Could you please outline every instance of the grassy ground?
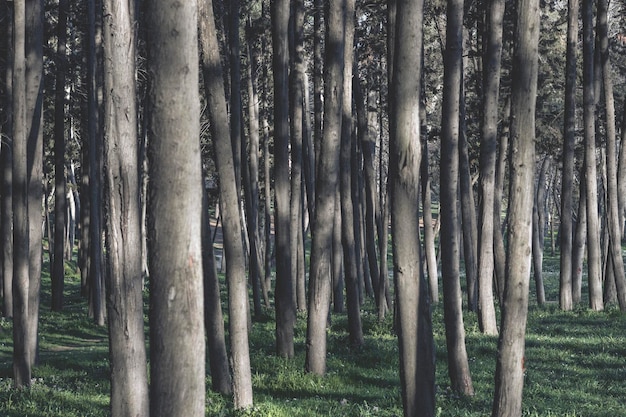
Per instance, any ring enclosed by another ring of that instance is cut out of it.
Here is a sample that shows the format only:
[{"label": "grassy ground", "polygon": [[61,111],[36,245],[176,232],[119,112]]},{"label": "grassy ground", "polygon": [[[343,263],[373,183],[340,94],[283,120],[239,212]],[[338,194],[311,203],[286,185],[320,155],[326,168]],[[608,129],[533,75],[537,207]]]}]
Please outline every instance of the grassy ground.
[{"label": "grassy ground", "polygon": [[[279,359],[273,355],[274,325],[269,311],[265,321],[254,324],[250,339],[255,408],[241,415],[258,416],[401,416],[397,345],[390,318],[379,324],[371,306],[367,305],[362,313],[367,344],[357,351],[347,348],[346,316],[335,315],[329,332],[328,375],[322,379],[303,372],[304,359],[305,316],[299,317],[296,333],[296,358],[292,360]],[[524,416],[550,416],[611,417],[626,415],[626,326],[626,316],[613,309],[596,314],[583,308],[567,313],[560,312],[555,302],[540,308],[532,300],[530,309],[527,338]],[[33,388],[17,391],[12,388],[11,371],[11,321],[0,321],[0,416],[14,417],[37,416],[108,416],[108,361],[106,329],[94,326],[86,317],[86,304],[77,295],[79,283],[76,277],[68,277],[66,292],[66,309],[61,313],[50,313],[49,308],[49,280],[45,279],[42,296],[40,365],[35,368]],[[459,397],[449,391],[441,304],[434,309],[433,318],[437,351],[437,409],[440,416],[485,416],[490,414],[497,339],[480,335],[474,314],[466,314],[467,347],[476,395],[470,398]],[[231,399],[209,392],[207,396],[207,416],[233,416]],[[555,260],[546,261],[546,287],[548,300],[556,301],[558,274],[554,268]]]}]

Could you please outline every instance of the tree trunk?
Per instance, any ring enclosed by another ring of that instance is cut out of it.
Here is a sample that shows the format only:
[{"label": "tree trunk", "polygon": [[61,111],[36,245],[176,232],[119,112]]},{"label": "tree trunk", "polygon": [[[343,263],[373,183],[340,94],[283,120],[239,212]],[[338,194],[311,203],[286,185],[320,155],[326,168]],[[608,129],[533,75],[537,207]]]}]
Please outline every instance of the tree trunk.
[{"label": "tree trunk", "polygon": [[573,233],[573,190],[576,131],[576,94],[578,27],[579,0],[568,0],[568,18],[566,64],[566,79],[564,105],[564,127],[563,150],[563,161],[561,185],[560,248],[560,276],[559,299],[560,308],[565,311],[573,310],[573,282],[572,255],[573,249],[572,245]]},{"label": "tree trunk", "polygon": [[545,229],[546,197],[546,177],[550,162],[550,158],[547,156],[543,159],[536,184],[536,189],[533,207],[532,222],[533,231],[532,232],[532,246],[533,272],[535,281],[537,302],[539,306],[545,304],[545,293],[543,281],[543,256]]},{"label": "tree trunk", "polygon": [[[149,416],[148,387],[144,333],[141,263],[141,234],[139,204],[138,161],[136,111],[134,10],[110,0],[104,0],[105,93],[104,140],[105,181],[107,273],[106,280],[107,304],[110,344],[111,392],[111,416]],[[152,381],[158,380],[153,373]]]},{"label": "tree trunk", "polygon": [[65,84],[67,67],[66,62],[67,24],[68,0],[60,0],[57,28],[57,45],[54,120],[55,191],[54,222],[54,252],[51,264],[51,307],[52,311],[61,311],[63,307],[64,271],[65,229],[67,217],[65,161]]},{"label": "tree trunk", "polygon": [[28,128],[28,206],[29,228],[29,274],[28,303],[28,323],[30,360],[33,366],[38,362],[38,344],[39,298],[43,257],[43,233],[42,226],[44,217],[42,212],[43,180],[43,84],[43,53],[44,9],[43,0],[26,0],[26,106],[25,121]]},{"label": "tree trunk", "polygon": [[324,105],[324,118],[323,135],[320,148],[316,182],[316,207],[313,225],[309,282],[309,313],[307,321],[306,352],[306,371],[323,376],[326,370],[326,322],[328,314],[330,291],[329,273],[331,266],[331,255],[333,228],[333,219],[336,215],[335,208],[338,181],[343,85],[345,9],[345,0],[329,0],[326,18],[326,43]]},{"label": "tree trunk", "polygon": [[460,243],[459,216],[457,206],[457,199],[459,191],[459,123],[462,74],[462,36],[463,0],[448,0],[446,38],[446,47],[444,59],[444,89],[442,109],[441,174],[440,184],[441,202],[441,236],[440,240],[442,260],[442,276],[444,296],[444,315],[448,356],[448,369],[452,390],[465,395],[473,395],[473,388],[465,344],[465,333],[463,325],[460,279]]},{"label": "tree trunk", "polygon": [[615,107],[613,93],[613,84],[610,58],[609,53],[608,28],[608,0],[598,0],[597,6],[598,12],[597,21],[603,83],[606,115],[606,164],[607,186],[607,225],[609,237],[609,259],[612,267],[620,310],[626,311],[626,280],[621,245],[621,229],[618,196],[617,161],[617,151],[615,121]]},{"label": "tree trunk", "polygon": [[14,2],[13,19],[13,72],[12,87],[13,129],[12,133],[13,141],[13,206],[14,226],[13,231],[14,249],[12,294],[13,298],[13,371],[14,385],[18,388],[30,386],[31,382],[31,363],[30,352],[28,348],[30,344],[28,328],[29,260],[29,244],[27,150],[28,130],[26,126],[26,72],[25,63],[26,23],[25,0],[18,0]]},{"label": "tree trunk", "polygon": [[573,304],[579,304],[582,300],[582,294],[583,264],[586,251],[587,217],[586,205],[587,201],[586,196],[586,188],[584,175],[584,166],[581,174],[579,202],[578,206],[576,226],[572,251],[572,300]]},{"label": "tree trunk", "polygon": [[279,356],[290,358],[294,356],[294,330],[296,315],[296,308],[294,296],[294,278],[291,267],[293,260],[291,256],[290,219],[290,187],[289,164],[289,96],[288,81],[289,63],[288,30],[290,11],[290,0],[272,0],[271,4],[274,83],[274,156],[275,219],[276,273],[275,303],[276,313],[276,351]]},{"label": "tree trunk", "polygon": [[[313,40],[313,93],[314,115],[313,131],[315,176],[317,176],[320,158],[321,144],[323,135],[324,89],[324,80],[323,76],[324,66],[323,46],[324,38],[324,25],[325,21],[324,17],[325,5],[325,0],[314,0],[314,17]],[[315,218],[314,213],[311,213],[312,218]]]},{"label": "tree trunk", "polygon": [[507,280],[505,285],[500,338],[499,337],[495,381],[495,392],[492,413],[493,417],[520,416],[522,411],[522,398],[524,375],[524,348],[527,317],[530,269],[532,201],[528,196],[532,195],[534,162],[535,116],[537,85],[539,28],[539,0],[520,0],[516,3],[517,11],[513,64],[511,110],[511,129],[510,192],[507,263]]},{"label": "tree trunk", "polygon": [[[199,138],[200,116],[198,87],[197,10],[197,2],[193,1],[182,3],[170,0],[155,0],[147,5],[148,55],[148,68],[153,77],[148,114],[150,185],[149,223],[150,297],[150,342],[151,376],[150,407],[152,416],[205,416],[205,349],[203,291],[202,229],[203,186]],[[241,245],[237,206],[229,205],[230,201],[222,199],[230,211],[224,210],[224,225],[232,226],[223,234],[230,233]],[[244,264],[242,255],[239,263],[229,260],[228,271],[236,271]],[[223,189],[234,183],[232,176],[230,183],[225,177],[220,184]],[[244,319],[248,297],[243,297]],[[231,314],[231,324],[239,318]],[[248,331],[244,321],[243,332]],[[243,287],[246,282],[242,272]]]},{"label": "tree trunk", "polygon": [[332,267],[331,271],[332,283],[332,300],[334,313],[344,313],[345,306],[344,293],[344,272],[343,251],[341,239],[342,233],[341,234],[343,220],[341,214],[340,190],[337,188],[336,192],[334,212],[332,238]]},{"label": "tree trunk", "polygon": [[489,335],[496,335],[498,332],[494,301],[493,286],[495,274],[495,252],[494,248],[495,216],[500,214],[494,211],[495,201],[498,119],[498,111],[501,61],[503,38],[503,22],[505,7],[505,0],[491,0],[488,15],[488,45],[484,56],[483,93],[483,113],[480,149],[480,197],[479,220],[478,263],[478,310],[479,326],[482,332]]},{"label": "tree trunk", "polygon": [[419,232],[419,180],[421,159],[419,105],[420,101],[420,73],[422,69],[421,51],[423,16],[423,2],[398,0],[395,41],[395,58],[391,89],[391,98],[393,102],[390,136],[390,165],[392,244],[398,316],[398,336],[400,359],[400,373],[404,416],[435,416],[434,346],[427,284],[421,268]]},{"label": "tree trunk", "polygon": [[340,202],[342,239],[347,305],[349,337],[351,346],[361,346],[364,342],[360,313],[359,291],[358,287],[357,250],[355,239],[356,231],[354,225],[354,209],[352,191],[352,181],[359,180],[351,175],[352,139],[353,118],[352,105],[353,52],[354,32],[355,8],[354,0],[345,1],[344,50],[343,91],[340,156]]},{"label": "tree trunk", "polygon": [[596,168],[595,109],[594,74],[594,45],[593,22],[593,0],[583,0],[582,14],[583,26],[583,104],[585,151],[586,202],[587,220],[587,255],[590,308],[594,310],[603,310],[602,291],[601,249],[600,247],[599,220],[597,202],[598,198]]},{"label": "tree trunk", "polygon": [[249,351],[247,314],[248,310],[248,298],[243,247],[241,242],[238,195],[234,168],[232,148],[229,138],[228,116],[224,92],[223,78],[214,18],[212,0],[199,1],[200,44],[202,49],[202,67],[211,125],[211,134],[215,149],[215,158],[220,180],[220,203],[222,207],[222,218],[225,254],[228,265],[226,275],[229,291],[229,325],[231,353],[231,364],[233,377],[234,409],[244,409],[252,406],[253,400]]}]

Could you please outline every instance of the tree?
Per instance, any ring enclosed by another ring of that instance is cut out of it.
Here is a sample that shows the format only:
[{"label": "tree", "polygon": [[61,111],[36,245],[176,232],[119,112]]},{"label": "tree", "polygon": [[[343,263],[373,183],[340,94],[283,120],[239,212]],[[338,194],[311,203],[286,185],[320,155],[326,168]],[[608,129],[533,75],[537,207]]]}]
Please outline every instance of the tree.
[{"label": "tree", "polygon": [[134,10],[117,1],[104,0],[104,83],[105,87],[104,116],[104,160],[107,168],[105,175],[105,202],[107,215],[105,221],[107,264],[106,284],[111,378],[111,416],[148,416],[148,386],[144,332],[141,263],[141,230],[140,223],[137,140],[137,115],[135,73],[135,29]]},{"label": "tree", "polygon": [[559,302],[561,310],[570,311],[573,307],[573,275],[572,271],[573,209],[574,149],[575,145],[576,101],[577,54],[578,32],[578,20],[579,0],[568,0],[568,20],[567,35],[566,66],[565,70],[566,76],[564,108],[563,164],[561,182],[561,214],[560,245],[560,281]]},{"label": "tree", "polygon": [[307,321],[306,352],[306,371],[323,376],[326,370],[326,323],[328,315],[330,292],[330,279],[332,242],[335,213],[335,202],[338,180],[342,108],[344,52],[345,0],[330,0],[328,4],[326,19],[324,110],[323,134],[320,146],[316,183],[316,205],[313,224],[309,281],[309,313]]},{"label": "tree", "polygon": [[225,254],[227,261],[226,279],[228,284],[229,332],[231,351],[231,362],[233,382],[234,404],[235,409],[244,409],[250,407],[253,402],[248,337],[248,298],[243,247],[240,232],[239,204],[232,150],[230,139],[223,75],[215,26],[212,0],[206,0],[198,2],[198,11],[203,78],[209,113],[211,138],[213,138],[215,160],[220,181],[220,203],[222,207],[222,216]]},{"label": "tree", "polygon": [[478,265],[478,315],[480,328],[483,333],[493,335],[498,334],[494,301],[493,286],[495,273],[494,266],[494,218],[500,214],[494,212],[497,150],[498,118],[498,109],[501,61],[503,37],[503,22],[505,7],[505,0],[491,0],[488,13],[487,34],[488,41],[483,60],[484,64],[483,89],[483,105],[480,150],[480,197],[479,220]]},{"label": "tree", "polygon": [[29,268],[29,238],[27,176],[27,132],[25,120],[26,106],[25,93],[26,89],[25,46],[26,35],[25,26],[26,16],[24,0],[14,1],[13,22],[13,77],[12,81],[13,95],[12,105],[13,111],[13,200],[14,230],[13,311],[13,369],[14,383],[17,388],[31,385],[31,361],[29,349],[28,314]]},{"label": "tree", "polygon": [[276,277],[275,304],[276,312],[276,351],[279,356],[290,358],[294,356],[294,348],[293,343],[296,314],[296,308],[293,295],[294,281],[291,265],[292,261],[290,247],[291,243],[290,232],[290,187],[289,164],[289,93],[288,84],[289,62],[288,32],[290,12],[290,0],[271,0],[274,88],[274,169],[275,207]]},{"label": "tree", "polygon": [[519,0],[516,4],[516,24],[513,63],[511,109],[511,130],[510,190],[507,263],[501,324],[501,332],[499,337],[495,379],[495,392],[492,411],[492,417],[520,416],[521,412],[524,372],[524,349],[529,290],[531,241],[532,201],[528,196],[532,195],[533,183],[535,126],[535,114],[537,90],[539,26],[539,0]]},{"label": "tree", "polygon": [[587,257],[589,288],[589,297],[590,307],[594,310],[603,310],[601,281],[602,279],[601,260],[600,235],[597,201],[596,151],[595,128],[594,58],[593,0],[583,0],[582,9],[583,31],[583,116],[585,151],[585,181],[587,221]]},{"label": "tree", "polygon": [[398,338],[400,358],[400,373],[404,416],[435,416],[434,349],[428,290],[421,266],[419,234],[419,212],[418,197],[421,156],[419,108],[420,100],[420,73],[422,69],[421,53],[423,16],[423,1],[398,0],[395,31],[394,59],[391,88],[391,98],[394,111],[391,121],[390,154],[391,214],[392,244],[398,318]]},{"label": "tree", "polygon": [[57,59],[55,93],[55,116],[54,139],[55,165],[55,176],[54,241],[54,253],[51,271],[52,291],[52,311],[61,311],[63,307],[64,269],[65,228],[67,212],[66,203],[65,158],[65,99],[66,75],[67,67],[66,62],[67,24],[68,4],[67,0],[60,0],[57,28]]},{"label": "tree", "polygon": [[347,0],[345,4],[344,43],[344,55],[342,112],[340,148],[340,162],[339,185],[340,191],[341,231],[345,277],[345,283],[348,314],[348,325],[350,337],[350,344],[354,346],[361,346],[364,342],[360,313],[357,260],[355,237],[356,232],[354,220],[355,214],[355,208],[353,204],[352,181],[359,181],[351,172],[352,163],[353,123],[352,98],[353,59],[354,55],[352,46],[354,42],[355,0]]},{"label": "tree", "polygon": [[550,162],[550,158],[546,155],[541,164],[535,187],[532,220],[532,245],[533,273],[535,280],[536,295],[538,304],[542,305],[546,303],[542,269],[543,263],[543,254],[545,230],[546,221],[545,217],[546,211],[546,177]]},{"label": "tree", "polygon": [[459,135],[460,105],[462,76],[462,60],[463,44],[462,40],[463,0],[449,0],[447,11],[446,44],[444,59],[444,88],[442,110],[441,160],[440,164],[441,236],[440,240],[442,261],[442,275],[444,298],[444,315],[449,367],[448,371],[453,391],[468,395],[473,395],[473,388],[465,345],[465,333],[463,325],[460,279],[460,249],[459,216],[457,206],[457,199],[459,191]]},{"label": "tree", "polygon": [[[181,2],[168,0],[156,0],[147,3],[148,57],[148,69],[152,77],[148,114],[150,184],[148,213],[149,217],[150,317],[150,363],[151,367],[150,407],[152,416],[205,416],[205,351],[202,240],[203,180],[200,153],[200,122],[198,64],[198,5],[196,1]],[[236,235],[240,243],[239,222],[235,222]],[[228,262],[228,270],[237,270],[237,264]],[[232,149],[229,145],[229,155],[232,161]],[[237,210],[234,219],[239,219]]]}]

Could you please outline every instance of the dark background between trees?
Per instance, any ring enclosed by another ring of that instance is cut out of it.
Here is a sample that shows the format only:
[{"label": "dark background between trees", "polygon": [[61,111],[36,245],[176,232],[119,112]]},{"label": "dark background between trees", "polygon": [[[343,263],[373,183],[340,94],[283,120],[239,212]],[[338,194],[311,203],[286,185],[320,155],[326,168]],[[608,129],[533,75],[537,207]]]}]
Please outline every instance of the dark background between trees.
[{"label": "dark background between trees", "polygon": [[[625,3],[602,0],[490,0],[417,0],[132,1],[0,0],[0,124],[2,129],[0,226],[2,315],[13,320],[15,388],[28,386],[38,359],[39,297],[44,251],[50,260],[52,310],[63,310],[65,262],[76,255],[91,319],[110,330],[111,415],[203,415],[206,345],[213,390],[232,396],[236,410],[253,406],[248,330],[269,311],[275,312],[276,356],[294,358],[294,328],[298,312],[307,314],[306,372],[326,374],[326,328],[334,313],[348,312],[348,344],[355,349],[364,343],[360,312],[373,304],[380,319],[393,313],[398,337],[404,415],[435,415],[432,305],[443,301],[451,389],[462,395],[474,395],[465,346],[464,314],[477,314],[481,332],[499,337],[493,416],[520,416],[524,365],[524,337],[531,273],[538,305],[557,301],[563,311],[583,304],[596,311],[613,304],[626,311],[626,282],[621,248],[626,220]],[[560,257],[559,300],[545,299],[541,262],[545,250]],[[149,287],[149,352],[144,334],[142,290]],[[229,298],[221,300],[218,270],[224,272]],[[583,276],[588,280],[589,300],[581,299]],[[222,304],[228,309],[228,332],[224,327]]]}]

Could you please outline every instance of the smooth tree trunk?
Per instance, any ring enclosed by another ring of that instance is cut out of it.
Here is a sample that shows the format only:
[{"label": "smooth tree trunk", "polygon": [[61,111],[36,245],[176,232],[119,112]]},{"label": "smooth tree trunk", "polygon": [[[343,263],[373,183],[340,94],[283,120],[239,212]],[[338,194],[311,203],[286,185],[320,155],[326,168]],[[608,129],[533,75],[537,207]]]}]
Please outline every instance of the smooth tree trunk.
[{"label": "smooth tree trunk", "polygon": [[401,387],[404,416],[415,416],[426,417],[435,415],[434,346],[428,289],[421,265],[419,233],[419,183],[421,156],[419,107],[420,103],[420,73],[422,69],[421,49],[423,24],[423,1],[398,0],[395,39],[395,53],[391,92],[394,112],[391,120],[390,165],[392,245],[396,293]]},{"label": "smooth tree trunk", "polygon": [[[147,4],[146,22],[148,33],[148,71],[153,76],[149,95],[148,122],[149,144],[148,152],[150,175],[148,216],[150,237],[148,242],[150,277],[150,416],[205,416],[205,349],[202,242],[202,219],[204,184],[202,173],[200,146],[200,120],[198,66],[198,9],[196,1],[154,0]],[[228,262],[228,271],[237,270],[237,262]],[[233,222],[238,231],[233,235],[240,239],[239,222]],[[238,219],[238,210],[230,212]],[[224,225],[228,215],[224,213]]]},{"label": "smooth tree trunk", "polygon": [[621,311],[626,311],[626,280],[621,246],[622,228],[619,211],[618,192],[617,151],[615,120],[615,106],[613,92],[612,68],[609,53],[608,26],[608,0],[598,0],[597,7],[598,11],[597,22],[604,93],[606,117],[606,191],[607,230],[609,237],[609,255],[607,260],[612,267],[613,275],[617,292],[617,299]]},{"label": "smooth tree trunk", "polygon": [[27,170],[27,132],[25,115],[26,111],[25,43],[26,39],[26,13],[24,0],[18,0],[14,2],[13,19],[13,62],[12,97],[13,119],[13,214],[14,218],[13,235],[14,242],[13,281],[12,295],[13,301],[13,371],[14,385],[18,388],[30,386],[31,382],[31,362],[29,349],[28,314],[29,268],[29,240]]},{"label": "smooth tree trunk", "polygon": [[532,199],[527,197],[533,192],[534,161],[535,117],[537,86],[539,29],[539,0],[518,0],[516,4],[516,25],[513,62],[511,109],[511,157],[509,165],[510,189],[507,264],[507,277],[502,308],[501,331],[499,339],[495,378],[495,391],[491,416],[506,417],[520,416],[522,412],[522,399],[524,376],[524,355],[525,335],[528,307],[531,254]]},{"label": "smooth tree trunk", "polygon": [[306,360],[305,367],[308,372],[319,375],[324,375],[326,371],[326,324],[328,315],[330,292],[330,272],[332,264],[333,218],[337,215],[335,202],[337,194],[341,131],[344,53],[345,0],[329,0],[326,16],[325,69],[323,134],[320,146],[316,183],[316,206],[313,224],[309,284],[309,301],[306,342]]},{"label": "smooth tree trunk", "polygon": [[573,239],[573,194],[576,130],[576,93],[578,30],[579,0],[568,0],[568,21],[565,78],[564,115],[563,157],[562,162],[561,193],[560,240],[560,257],[559,302],[560,308],[565,311],[573,310],[573,271],[572,267]]},{"label": "smooth tree trunk", "polygon": [[480,197],[478,230],[479,228],[478,247],[478,312],[479,326],[482,332],[489,335],[494,335],[498,334],[497,322],[495,310],[493,281],[495,276],[494,232],[495,220],[495,186],[496,174],[499,98],[501,59],[503,44],[503,22],[505,7],[505,0],[492,0],[489,5],[488,18],[487,46],[483,60],[483,110],[481,131],[479,176]]},{"label": "smooth tree trunk", "polygon": [[357,263],[356,229],[354,220],[356,207],[353,205],[352,182],[359,180],[351,173],[352,161],[353,126],[352,95],[353,60],[354,56],[352,45],[354,41],[355,21],[355,0],[347,0],[345,11],[344,41],[345,45],[344,52],[344,60],[341,134],[340,155],[340,172],[339,176],[341,223],[341,239],[343,250],[349,337],[350,345],[358,347],[364,344],[364,339],[360,313],[359,290],[358,284],[359,278]]},{"label": "smooth tree trunk", "polygon": [[199,4],[200,43],[202,51],[202,67],[211,128],[210,132],[213,139],[215,154],[215,160],[220,180],[220,202],[221,206],[225,256],[227,264],[226,277],[228,287],[229,330],[234,402],[235,409],[243,409],[251,407],[253,402],[248,335],[248,298],[243,245],[241,240],[239,212],[239,203],[232,149],[229,133],[228,118],[222,69],[212,4],[212,0],[202,0]]},{"label": "smooth tree trunk", "polygon": [[294,278],[292,269],[290,217],[290,187],[289,154],[290,133],[289,120],[289,90],[288,86],[289,60],[288,34],[290,11],[290,0],[271,0],[274,88],[274,179],[275,201],[274,210],[276,266],[275,300],[276,318],[276,351],[279,356],[290,358],[294,356],[294,329],[296,317],[296,308],[294,294]]},{"label": "smooth tree trunk", "polygon": [[550,158],[546,156],[541,164],[536,184],[536,189],[534,195],[534,199],[532,219],[533,234],[532,241],[533,275],[534,276],[537,301],[538,305],[542,305],[546,303],[543,275],[543,258],[545,229],[546,223],[545,215],[546,213],[546,178],[550,163]]},{"label": "smooth tree trunk", "polygon": [[506,254],[506,250],[503,233],[501,212],[502,210],[501,205],[504,192],[505,175],[507,171],[506,165],[509,159],[509,138],[511,99],[509,96],[506,101],[502,131],[500,135],[500,147],[496,167],[496,171],[494,207],[494,265],[496,288],[496,293],[501,306],[503,300],[503,296],[505,284]]},{"label": "smooth tree trunk", "polygon": [[55,172],[54,238],[54,247],[51,272],[51,307],[53,311],[61,311],[63,307],[63,297],[65,273],[64,268],[65,230],[67,213],[65,162],[65,87],[66,82],[67,60],[66,56],[68,0],[60,0],[58,8],[56,67],[54,116],[54,150]]},{"label": "smooth tree trunk", "polygon": [[110,411],[112,416],[149,416],[148,385],[144,331],[141,262],[141,233],[139,203],[137,117],[135,74],[135,29],[134,10],[116,1],[104,0],[104,35],[105,73],[104,130],[105,194],[106,217],[105,221],[107,264],[106,284],[111,380],[111,396]]},{"label": "smooth tree trunk", "polygon": [[28,131],[28,191],[29,251],[28,323],[30,360],[33,366],[38,362],[38,333],[41,277],[43,260],[43,230],[42,226],[44,218],[42,210],[43,184],[43,152],[44,148],[43,127],[43,90],[44,86],[43,75],[44,59],[43,55],[44,21],[44,5],[42,0],[26,0],[26,104],[25,121]]},{"label": "smooth tree trunk", "polygon": [[583,0],[582,9],[583,31],[583,113],[585,152],[585,171],[587,226],[587,260],[589,291],[589,301],[591,310],[603,310],[601,254],[600,229],[598,210],[597,170],[596,166],[595,109],[594,72],[594,38],[593,15],[593,0]]},{"label": "smooth tree trunk", "polygon": [[579,197],[575,232],[574,236],[572,252],[572,300],[573,304],[579,304],[582,300],[582,288],[584,261],[586,250],[587,222],[587,215],[586,206],[587,202],[586,195],[586,186],[583,172],[581,176],[580,185],[580,193]]},{"label": "smooth tree trunk", "polygon": [[462,294],[460,284],[460,234],[457,201],[459,193],[459,164],[460,106],[461,88],[463,80],[462,67],[463,44],[462,39],[463,0],[449,0],[447,10],[446,47],[444,57],[444,85],[442,111],[442,131],[440,173],[441,227],[441,236],[440,240],[442,261],[442,277],[444,297],[444,315],[448,356],[448,372],[453,391],[465,395],[474,395],[473,387],[465,344],[465,335],[462,311]]}]

